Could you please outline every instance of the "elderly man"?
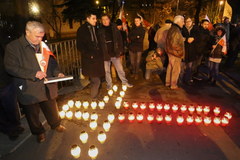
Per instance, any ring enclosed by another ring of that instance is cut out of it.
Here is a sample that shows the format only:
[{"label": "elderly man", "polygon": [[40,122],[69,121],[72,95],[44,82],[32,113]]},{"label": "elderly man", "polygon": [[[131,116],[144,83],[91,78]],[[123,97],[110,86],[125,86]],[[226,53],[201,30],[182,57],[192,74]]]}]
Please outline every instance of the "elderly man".
[{"label": "elderly man", "polygon": [[174,22],[168,32],[166,39],[166,51],[168,55],[169,59],[169,63],[167,68],[166,81],[166,86],[170,87],[172,89],[178,89],[178,85],[177,84],[179,76],[181,69],[181,62],[184,57],[185,53],[184,48],[184,39],[182,35],[181,30],[183,28],[184,22],[184,17],[180,15],[179,15],[174,18]]},{"label": "elderly man", "polygon": [[[41,109],[45,116],[49,125],[51,126],[51,128],[59,132],[63,132],[66,128],[60,124],[61,120],[58,114],[58,109],[56,101],[57,93],[57,83],[44,84],[44,79],[47,77],[60,77],[64,76],[58,69],[57,62],[53,57],[49,55],[48,63],[42,63],[44,59],[39,63],[36,55],[42,54],[42,39],[45,33],[44,28],[42,24],[36,21],[29,21],[26,25],[26,34],[22,36],[18,39],[8,44],[6,48],[4,61],[5,63],[5,67],[7,72],[14,77],[14,81],[17,91],[18,100],[22,105],[31,131],[33,135],[37,135],[37,141],[40,143],[45,141],[45,130],[42,124],[39,119],[39,113]],[[46,66],[46,71],[42,71],[42,66]]]}]

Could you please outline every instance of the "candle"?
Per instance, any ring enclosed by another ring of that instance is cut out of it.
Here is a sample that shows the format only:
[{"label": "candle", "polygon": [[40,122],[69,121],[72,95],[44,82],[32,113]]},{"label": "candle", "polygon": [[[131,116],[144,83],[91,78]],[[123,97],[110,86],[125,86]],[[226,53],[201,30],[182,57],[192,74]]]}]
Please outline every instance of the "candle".
[{"label": "candle", "polygon": [[105,132],[109,132],[111,126],[110,122],[106,120],[105,122],[104,120],[103,127],[104,131],[105,129]]},{"label": "candle", "polygon": [[118,118],[119,122],[123,122],[125,119],[125,115],[123,113],[119,113]]},{"label": "candle", "polygon": [[219,107],[215,107],[213,111],[215,116],[218,116],[220,113],[221,112]]},{"label": "candle", "polygon": [[89,103],[88,101],[84,101],[83,104],[84,109],[88,109]]},{"label": "candle", "polygon": [[142,122],[144,118],[142,114],[140,113],[138,113],[136,118],[139,123],[141,123]]},{"label": "candle", "polygon": [[150,111],[154,111],[155,107],[155,104],[154,103],[150,103],[149,106]]},{"label": "candle", "polygon": [[202,106],[197,106],[196,110],[197,114],[201,114],[203,110]]},{"label": "candle", "polygon": [[68,106],[71,108],[73,108],[74,104],[74,101],[73,100],[69,100],[68,102]]},{"label": "candle", "polygon": [[221,120],[222,127],[223,126],[227,126],[229,123],[229,119],[225,117],[224,116]]},{"label": "candle", "polygon": [[165,104],[164,107],[164,111],[167,112],[170,110],[170,105],[169,104]]},{"label": "candle", "polygon": [[87,111],[84,111],[82,115],[82,117],[84,121],[88,121],[90,115],[89,114]]},{"label": "candle", "polygon": [[154,118],[153,114],[149,113],[147,117],[148,123],[152,123],[154,119]]},{"label": "candle", "polygon": [[81,111],[77,110],[75,113],[75,118],[79,120],[81,119],[82,115]]},{"label": "candle", "polygon": [[188,110],[190,114],[193,114],[195,110],[195,108],[192,104],[191,106],[189,106]]},{"label": "candle", "polygon": [[80,109],[81,105],[81,102],[80,101],[76,101],[75,103],[75,107],[78,109]]},{"label": "candle", "polygon": [[207,117],[209,116],[205,117],[204,118],[204,123],[207,127],[210,123],[211,125],[211,120],[212,122],[211,117]]},{"label": "candle", "polygon": [[93,101],[95,102],[91,102],[91,106],[94,111],[97,107],[97,102]]},{"label": "candle", "polygon": [[162,123],[163,119],[163,116],[160,114],[159,113],[156,117],[156,121],[159,123]]},{"label": "candle", "polygon": [[124,97],[125,96],[125,92],[124,91],[120,91],[120,93],[119,93],[121,97]]},{"label": "candle", "polygon": [[121,102],[120,101],[116,101],[115,104],[116,109],[120,109],[121,107]]},{"label": "candle", "polygon": [[162,104],[157,104],[157,106],[156,107],[158,112],[160,112],[163,108]]},{"label": "candle", "polygon": [[104,96],[103,100],[106,104],[107,103],[109,102],[109,97],[108,96]]},{"label": "candle", "polygon": [[105,102],[101,101],[98,103],[98,105],[100,109],[104,109],[105,106]]},{"label": "candle", "polygon": [[132,105],[132,106],[135,111],[138,107],[138,105],[135,101]]},{"label": "candle", "polygon": [[210,111],[210,107],[209,106],[205,106],[203,110],[205,115],[207,115]]},{"label": "candle", "polygon": [[98,140],[102,145],[106,140],[107,136],[106,135],[103,131],[100,131],[98,135]]},{"label": "candle", "polygon": [[169,124],[170,124],[172,120],[172,116],[170,115],[166,115],[165,118],[166,123]]},{"label": "candle", "polygon": [[98,114],[94,112],[93,112],[90,117],[91,120],[97,121],[98,119]]},{"label": "candle", "polygon": [[140,107],[141,110],[145,110],[146,108],[146,104],[145,103],[141,103],[140,106]]},{"label": "candle", "polygon": [[73,112],[71,111],[67,111],[66,114],[66,118],[70,120],[73,118]]},{"label": "candle", "polygon": [[80,147],[77,145],[73,145],[71,148],[71,155],[76,159],[80,157],[81,151]]},{"label": "candle", "polygon": [[62,108],[63,111],[67,112],[69,110],[69,106],[67,105],[63,105]]},{"label": "candle", "polygon": [[127,90],[127,86],[126,85],[122,85],[122,90],[125,91]]},{"label": "candle", "polygon": [[108,114],[108,120],[111,124],[112,122],[113,124],[115,117],[113,113],[109,113],[111,114]]},{"label": "candle", "polygon": [[172,108],[172,110],[175,114],[178,110],[178,105],[173,105]]},{"label": "candle", "polygon": [[109,96],[112,96],[113,94],[113,90],[109,90],[108,93]]},{"label": "candle", "polygon": [[64,111],[60,111],[59,113],[59,117],[62,119],[66,118],[65,117],[65,112]]},{"label": "candle", "polygon": [[87,132],[83,131],[79,134],[81,135],[79,137],[80,141],[84,144],[87,143],[88,139],[88,137],[89,137]]},{"label": "candle", "polygon": [[129,109],[129,104],[126,100],[124,103],[123,101],[123,106],[125,109]]},{"label": "candle", "polygon": [[88,151],[88,154],[91,159],[96,159],[96,158],[98,155],[98,151],[97,146],[96,148],[93,144],[92,147],[91,145]]},{"label": "candle", "polygon": [[184,119],[182,115],[179,115],[177,118],[177,123],[178,125],[182,125],[184,121]]},{"label": "candle", "polygon": [[118,88],[118,86],[116,85],[113,86],[113,91],[116,92],[117,92]]},{"label": "candle", "polygon": [[89,124],[89,126],[92,130],[96,130],[97,126],[97,122],[95,120],[91,120]]},{"label": "candle", "polygon": [[135,119],[135,117],[133,113],[129,113],[128,118],[129,122],[131,122],[132,123]]},{"label": "candle", "polygon": [[187,121],[187,125],[189,125],[193,124],[194,120],[193,116],[189,115],[188,114],[186,121]]},{"label": "candle", "polygon": [[182,105],[180,109],[182,113],[184,113],[188,110],[187,109],[186,105]]},{"label": "candle", "polygon": [[214,117],[213,122],[215,123],[213,124],[217,126],[221,124],[221,119],[218,117]]},{"label": "candle", "polygon": [[200,116],[196,116],[198,117],[195,117],[195,124],[198,125],[202,123],[202,118]]},{"label": "candle", "polygon": [[232,114],[228,112],[227,111],[224,115],[225,118],[226,116],[229,120],[232,119]]},{"label": "candle", "polygon": [[122,97],[117,97],[117,99],[115,100],[122,102]]}]

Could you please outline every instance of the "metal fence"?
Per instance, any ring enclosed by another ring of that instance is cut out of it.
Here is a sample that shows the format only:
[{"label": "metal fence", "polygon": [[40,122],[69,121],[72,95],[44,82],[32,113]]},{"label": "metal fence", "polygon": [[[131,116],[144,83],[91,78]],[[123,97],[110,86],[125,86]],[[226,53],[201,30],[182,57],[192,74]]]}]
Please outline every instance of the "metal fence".
[{"label": "metal fence", "polygon": [[[77,50],[76,43],[76,39],[71,39],[73,40],[67,40],[51,43],[48,44],[48,45],[52,52],[56,55],[58,64],[59,64],[60,70],[66,75],[70,75],[74,76],[74,79],[79,79],[80,73],[81,64],[80,61],[80,54]],[[74,82],[72,81],[67,81],[59,83],[59,87],[61,88],[65,86],[71,85]]]}]

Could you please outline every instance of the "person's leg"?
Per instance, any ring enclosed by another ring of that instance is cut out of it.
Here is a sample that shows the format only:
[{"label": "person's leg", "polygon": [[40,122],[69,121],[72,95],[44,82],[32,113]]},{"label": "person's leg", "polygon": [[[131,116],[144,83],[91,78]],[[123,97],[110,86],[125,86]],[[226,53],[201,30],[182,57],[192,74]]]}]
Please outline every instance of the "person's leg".
[{"label": "person's leg", "polygon": [[174,56],[174,61],[172,70],[171,83],[171,89],[174,89],[178,87],[177,85],[179,77],[181,70],[181,58],[175,57]]},{"label": "person's leg", "polygon": [[46,119],[48,123],[51,127],[53,129],[54,129],[60,125],[61,120],[58,113],[59,113],[58,110],[57,104],[55,99],[49,99],[51,100],[40,102],[39,104]]},{"label": "person's leg", "polygon": [[112,86],[112,81],[110,68],[111,64],[111,61],[104,61],[105,74],[105,78],[107,83],[107,89],[110,89]]},{"label": "person's leg", "polygon": [[32,134],[35,135],[39,135],[45,132],[45,130],[42,124],[39,119],[40,107],[38,103],[30,105],[23,105],[23,110],[25,114],[27,120]]},{"label": "person's leg", "polygon": [[126,80],[125,72],[124,72],[122,64],[120,58],[112,57],[111,60],[115,67],[117,71],[119,77],[122,83],[123,84],[127,84],[128,82],[127,78]]},{"label": "person's leg", "polygon": [[152,70],[150,69],[146,69],[145,75],[145,79],[148,80],[150,79],[151,74]]},{"label": "person's leg", "polygon": [[212,81],[213,75],[213,62],[211,61],[209,61],[208,65],[209,63],[209,81]]},{"label": "person's leg", "polygon": [[100,77],[90,77],[91,87],[91,97],[92,99],[96,99],[98,95],[100,85],[101,81],[100,82]]},{"label": "person's leg", "polygon": [[221,63],[214,63],[214,69],[213,67],[214,71],[214,77],[215,81],[217,81],[219,77],[219,64]]},{"label": "person's leg", "polygon": [[140,72],[139,71],[139,69],[141,64],[142,52],[137,52],[137,53],[136,57],[137,55],[136,60],[136,73]]},{"label": "person's leg", "polygon": [[135,53],[131,51],[129,51],[130,59],[131,64],[132,68],[132,73],[135,74],[136,74],[136,59],[135,61],[136,57],[136,53]]},{"label": "person's leg", "polygon": [[185,80],[186,82],[190,82],[192,79],[192,68],[193,62],[188,62],[187,64],[186,62],[186,67]]},{"label": "person's leg", "polygon": [[170,86],[171,84],[171,80],[172,76],[171,78],[173,66],[174,60],[174,58],[171,58],[174,56],[168,55],[169,58],[167,70],[165,84],[166,86]]}]

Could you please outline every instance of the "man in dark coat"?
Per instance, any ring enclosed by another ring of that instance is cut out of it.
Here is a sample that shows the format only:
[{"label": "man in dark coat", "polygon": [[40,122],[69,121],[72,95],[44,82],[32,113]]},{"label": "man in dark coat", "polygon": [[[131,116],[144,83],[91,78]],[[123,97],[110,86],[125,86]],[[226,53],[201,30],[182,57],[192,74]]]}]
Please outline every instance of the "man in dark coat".
[{"label": "man in dark coat", "polygon": [[134,87],[130,84],[129,84],[127,79],[126,78],[121,61],[120,56],[123,52],[123,46],[121,34],[116,25],[115,24],[110,22],[110,18],[109,16],[105,14],[101,16],[102,24],[99,30],[100,43],[102,51],[104,54],[104,60],[105,76],[107,84],[107,89],[111,89],[112,87],[111,68],[111,64],[112,62],[117,71],[119,77],[122,82],[122,85],[126,85],[128,87]]},{"label": "man in dark coat", "polygon": [[98,28],[96,27],[97,19],[96,14],[89,12],[86,16],[86,20],[87,22],[81,26],[80,27],[77,32],[77,48],[80,52],[81,54],[82,70],[84,76],[88,76],[90,78],[91,86],[91,98],[93,99],[97,99],[101,80],[100,78],[104,76],[105,72],[104,71],[104,57],[102,52],[101,51],[99,41]]},{"label": "man in dark coat", "polygon": [[12,80],[5,70],[3,59],[4,50],[1,44],[0,46],[0,95],[0,131],[7,135],[11,140],[15,140],[24,130],[24,129],[20,124],[20,120],[19,109],[17,104],[17,100],[16,91]]},{"label": "man in dark coat", "polygon": [[56,101],[57,93],[58,89],[56,83],[44,84],[44,79],[48,77],[60,77],[64,76],[58,69],[57,63],[55,59],[51,56],[48,63],[46,72],[42,71],[42,70],[37,59],[37,54],[44,54],[40,49],[42,44],[42,39],[45,33],[44,28],[42,24],[36,21],[29,21],[26,25],[26,35],[21,36],[20,38],[14,41],[7,45],[5,53],[5,57],[4,61],[7,72],[14,77],[14,81],[17,92],[18,100],[22,105],[31,131],[33,135],[37,135],[37,141],[41,142],[45,141],[45,130],[41,123],[39,119],[39,112],[41,108],[46,118],[48,123],[52,128],[59,132],[62,132],[66,129],[60,123],[61,121],[58,113],[58,109]]},{"label": "man in dark coat", "polygon": [[184,17],[179,15],[174,18],[174,22],[168,32],[166,39],[166,48],[165,48],[168,55],[169,61],[169,63],[167,69],[166,80],[166,84],[164,84],[172,89],[178,89],[178,84],[177,86],[179,76],[181,69],[181,65],[182,59],[184,59],[185,54],[184,43],[184,39],[182,35],[181,30],[184,24]]}]

